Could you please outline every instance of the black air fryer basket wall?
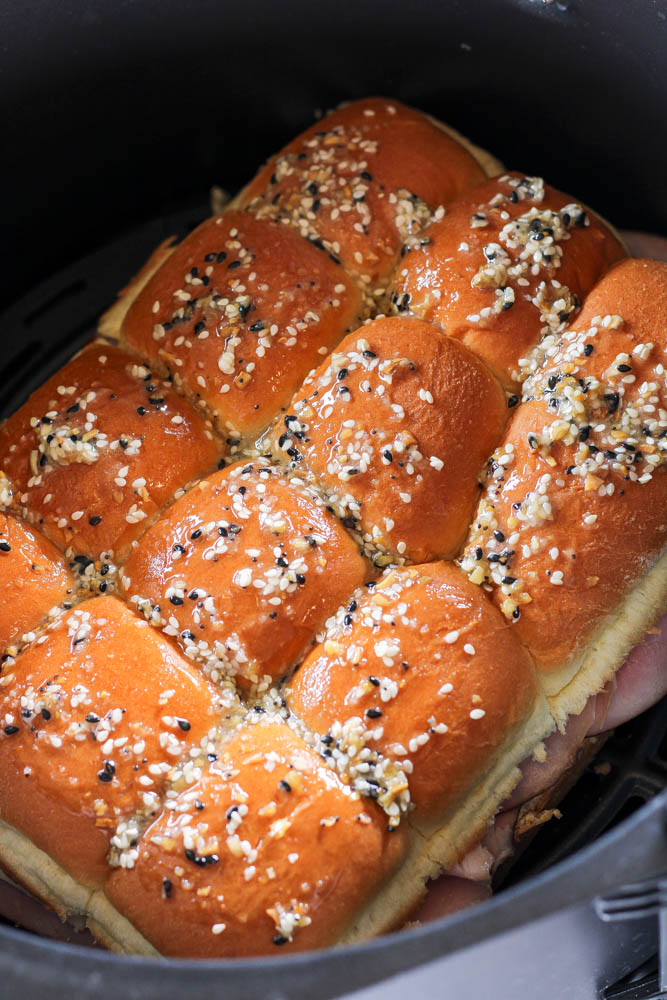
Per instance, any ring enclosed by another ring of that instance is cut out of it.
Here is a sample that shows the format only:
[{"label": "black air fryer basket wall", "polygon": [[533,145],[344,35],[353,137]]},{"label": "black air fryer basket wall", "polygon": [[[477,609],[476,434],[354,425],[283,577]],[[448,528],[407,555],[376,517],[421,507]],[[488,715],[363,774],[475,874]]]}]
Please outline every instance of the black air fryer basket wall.
[{"label": "black air fryer basket wall", "polygon": [[[510,167],[544,175],[622,227],[667,233],[667,187],[663,181],[667,78],[664,72],[667,6],[658,0],[467,0],[414,0],[409,4],[390,0],[244,1],[70,0],[69,4],[27,0],[0,7],[0,116],[4,238],[0,367],[3,389],[0,414],[8,414],[91,333],[95,319],[158,241],[175,231],[183,234],[205,214],[207,192],[213,183],[233,191],[252,175],[260,161],[308,123],[314,112],[350,98],[380,93],[432,112],[499,156]],[[360,989],[359,1000],[392,1000],[412,992],[458,1000],[514,998],[638,1000],[660,995],[653,956],[658,948],[658,911],[667,899],[667,884],[656,877],[667,871],[667,752],[665,703],[622,729],[602,750],[603,770],[591,766],[563,804],[564,820],[543,830],[494,901],[447,920],[347,950],[248,962],[200,963],[130,959],[52,942],[0,925],[0,997],[154,1000],[228,998],[322,998]],[[663,905],[661,931],[667,961],[667,916]]]}]

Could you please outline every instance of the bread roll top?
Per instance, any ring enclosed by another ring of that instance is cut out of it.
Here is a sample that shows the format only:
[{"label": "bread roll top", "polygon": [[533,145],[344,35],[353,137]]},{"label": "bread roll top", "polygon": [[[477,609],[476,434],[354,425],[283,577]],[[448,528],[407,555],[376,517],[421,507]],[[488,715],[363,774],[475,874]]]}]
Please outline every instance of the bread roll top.
[{"label": "bread roll top", "polygon": [[226,717],[238,711],[235,696],[228,691],[216,691],[202,675],[192,669],[169,642],[115,598],[105,596],[91,599],[45,629],[0,676],[0,816],[56,860],[72,876],[89,887],[101,883],[108,873],[107,856],[111,850],[112,863],[124,864],[131,855],[138,831],[160,808],[165,785],[174,766],[185,758],[205,758],[208,731],[224,726]]},{"label": "bread roll top", "polygon": [[347,270],[358,277],[371,302],[381,300],[386,282],[402,245],[409,236],[418,232],[440,206],[447,205],[467,188],[482,180],[485,174],[475,159],[463,146],[424,115],[395,101],[372,97],[340,107],[309,128],[268,161],[242,194],[242,203],[258,216],[281,220],[338,258]]},{"label": "bread roll top", "polygon": [[[512,739],[535,710],[539,697],[532,661],[486,596],[451,563],[438,562],[388,570],[378,582],[358,592],[328,625],[324,639],[296,673],[288,688],[288,708],[313,731],[320,734],[330,760],[345,771],[356,758],[359,746],[366,746],[405,772],[416,819],[437,817],[454,808],[492,765],[500,749]],[[385,786],[381,765],[371,779],[381,803],[393,795],[400,807],[406,807],[391,782]],[[359,787],[365,788],[363,769],[354,777]]]},{"label": "bread roll top", "polygon": [[209,412],[224,435],[251,437],[257,434],[287,402],[306,374],[348,331],[359,324],[362,308],[360,291],[337,262],[284,225],[231,210],[203,222],[167,257],[130,306],[121,328],[121,339],[139,354],[169,371],[186,394]]},{"label": "bread roll top", "polygon": [[455,555],[461,544],[478,491],[479,472],[501,435],[508,411],[500,386],[473,354],[426,323],[408,318],[378,319],[345,338],[328,359],[309,376],[271,432],[270,443],[275,454],[299,473],[311,476],[325,489],[333,506],[361,536],[362,543],[380,565],[396,560],[422,561]]},{"label": "bread roll top", "polygon": [[261,461],[236,464],[203,480],[175,503],[146,534],[124,568],[122,582],[126,598],[180,644],[187,657],[200,665],[216,680],[225,675],[234,676],[242,687],[260,686],[283,676],[314,641],[314,634],[347,596],[370,576],[370,568],[343,527],[314,491],[287,477],[284,470]]},{"label": "bread roll top", "polygon": [[667,439],[667,394],[665,344],[667,318],[667,264],[631,259],[615,267],[593,292],[572,329],[546,340],[535,351],[530,375],[524,384],[525,401],[517,410],[502,443],[490,461],[489,474],[462,562],[473,581],[493,586],[493,596],[539,665],[550,693],[558,691],[577,669],[580,652],[658,558],[667,538],[667,477],[664,464]]},{"label": "bread roll top", "polygon": [[246,956],[296,951],[332,944],[382,883],[397,868],[405,849],[403,831],[388,832],[385,815],[371,802],[362,802],[288,726],[274,722],[243,727],[220,751],[218,758],[200,780],[179,795],[142,836],[133,868],[112,874],[105,889],[110,900],[163,954],[196,957]]},{"label": "bread roll top", "polygon": [[60,548],[72,556],[84,557],[79,564],[84,571],[90,561],[106,556],[112,561],[121,561],[158,511],[182,485],[215,467],[222,450],[209,425],[168,383],[155,377],[151,370],[119,347],[97,342],[86,347],[34,393],[0,428],[0,466],[14,487],[13,504],[22,517],[35,524]]},{"label": "bread roll top", "polygon": [[545,334],[561,331],[578,312],[584,296],[625,251],[615,234],[591,210],[536,178],[514,172],[486,181],[458,198],[443,218],[430,225],[419,238],[407,243],[393,283],[393,308],[436,323],[450,336],[462,342],[482,358],[510,392],[522,381],[522,359]]},{"label": "bread roll top", "polygon": [[0,652],[6,660],[15,654],[23,643],[30,640],[32,633],[44,620],[70,608],[75,599],[76,586],[66,561],[58,550],[45,537],[21,520],[0,511]]}]

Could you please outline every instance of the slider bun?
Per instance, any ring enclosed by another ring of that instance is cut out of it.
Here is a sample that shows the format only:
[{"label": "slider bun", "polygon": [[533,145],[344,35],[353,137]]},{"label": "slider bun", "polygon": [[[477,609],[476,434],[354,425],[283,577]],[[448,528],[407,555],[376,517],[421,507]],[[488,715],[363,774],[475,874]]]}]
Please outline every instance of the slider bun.
[{"label": "slider bun", "polygon": [[[517,387],[520,375],[519,360],[539,342],[543,333],[576,314],[583,298],[614,262],[626,254],[618,238],[597,215],[575,203],[571,197],[543,184],[539,178],[525,178],[515,171],[487,181],[461,195],[442,219],[428,226],[399,264],[394,282],[394,308],[432,322],[480,356],[510,391]],[[546,265],[543,259],[535,263],[534,253],[552,253],[554,244],[546,229],[554,230],[552,214],[568,209],[569,222],[562,228],[556,219],[555,246],[563,252],[559,266]],[[544,216],[544,227],[532,233],[529,218],[523,231],[511,241],[500,233],[502,229],[532,212],[538,227],[540,216]],[[547,282],[544,292],[547,304],[542,309],[530,300],[538,295],[541,282]],[[508,274],[503,265],[510,268],[524,262],[522,274]],[[483,249],[493,243],[494,258],[487,260]],[[590,224],[581,226],[576,220],[583,218]],[[503,300],[501,288],[508,289]],[[561,228],[566,238],[558,238]],[[523,251],[528,237],[529,250]]]},{"label": "slider bun", "polygon": [[284,417],[279,418],[270,436],[274,453],[300,471],[317,479],[341,514],[363,534],[364,543],[385,564],[393,556],[419,561],[455,555],[463,541],[477,495],[480,470],[502,434],[508,412],[502,390],[483,364],[469,351],[420,320],[397,318],[378,319],[345,338],[333,354],[302,384]]},{"label": "slider bun", "polygon": [[129,348],[171,373],[184,392],[212,415],[223,435],[233,431],[245,436],[256,435],[288,400],[309,370],[359,321],[361,302],[359,290],[337,262],[286,227],[241,211],[230,210],[202,223],[167,257],[130,306],[122,324],[121,336]]},{"label": "slider bun", "polygon": [[[492,583],[494,597],[537,662],[550,695],[562,689],[579,668],[582,651],[656,562],[667,539],[667,474],[664,463],[667,401],[665,339],[667,328],[667,264],[629,259],[617,265],[595,288],[572,329],[547,341],[534,353],[533,371],[524,384],[525,402],[519,407],[493,460],[462,563],[474,581]],[[657,617],[666,587],[664,581],[647,601],[646,615]]]},{"label": "slider bun", "polygon": [[40,624],[52,612],[56,612],[74,600],[75,584],[66,562],[61,554],[45,537],[20,520],[4,513],[0,513],[0,651],[21,643],[22,637]]},{"label": "slider bun", "polygon": [[239,463],[205,479],[174,504],[146,534],[125,565],[122,582],[127,599],[176,638],[188,657],[201,664],[215,678],[225,673],[235,675],[242,686],[282,677],[314,640],[314,634],[352,590],[369,578],[370,565],[365,562],[352,539],[315,493],[288,479],[283,470],[260,463]]},{"label": "slider bun", "polygon": [[106,552],[120,561],[166,501],[185,483],[214,467],[221,452],[210,427],[168,384],[153,377],[150,370],[120,348],[101,342],[89,345],[29,397],[28,401],[7,420],[0,430],[0,467],[13,484],[15,506],[22,517],[38,526],[60,549],[95,560]]},{"label": "slider bun", "polygon": [[242,194],[242,204],[258,215],[283,220],[310,239],[318,239],[339,258],[347,271],[360,276],[370,293],[374,285],[387,279],[403,241],[422,226],[432,211],[450,202],[484,177],[484,171],[464,146],[425,116],[395,101],[372,98],[350,103],[326,115],[269,160]]},{"label": "slider bun", "polygon": [[508,743],[514,741],[540,701],[532,661],[483,591],[471,584],[453,564],[435,563],[389,570],[372,589],[359,591],[328,627],[324,638],[291,680],[287,698],[289,709],[313,731],[338,737],[341,725],[367,734],[369,746],[405,768],[416,821],[438,817],[460,804]]},{"label": "slider bun", "polygon": [[[570,678],[582,651],[603,622],[613,614],[624,594],[644,575],[659,556],[667,538],[667,525],[665,517],[666,475],[662,468],[649,483],[641,484],[607,472],[595,479],[565,473],[576,462],[577,444],[568,446],[559,441],[547,452],[558,464],[548,465],[544,454],[529,447],[528,436],[552,426],[559,420],[540,400],[524,403],[517,412],[502,447],[513,445],[513,460],[502,477],[491,482],[484,493],[462,564],[486,565],[486,579],[494,582],[493,599],[513,623],[513,629],[529,650],[543,676],[549,693],[556,693]],[[600,495],[601,486],[614,485],[614,494]],[[507,552],[513,553],[506,561],[488,563],[489,554],[504,560]],[[486,563],[474,561],[475,550],[482,549]],[[493,535],[494,530],[504,536],[501,542]],[[503,587],[500,578],[514,581]],[[516,608],[520,617],[513,619]]]},{"label": "slider bun", "polygon": [[169,642],[115,598],[97,597],[64,616],[24,649],[0,677],[0,814],[3,820],[45,851],[76,880],[89,886],[101,883],[109,872],[106,857],[118,824],[135,816],[149,818],[158,808],[167,775],[179,756],[198,744],[235,707],[233,696],[218,694],[203,676],[193,671]]},{"label": "slider bun", "polygon": [[[282,953],[332,945],[376,890],[399,864],[405,850],[405,831],[388,832],[385,815],[371,802],[361,803],[315,753],[284,724],[272,723],[242,727],[222,749],[218,758],[201,780],[185,791],[156,820],[142,839],[134,868],[113,873],[107,882],[106,895],[162,954],[205,958]],[[300,916],[311,922],[299,927]]]}]

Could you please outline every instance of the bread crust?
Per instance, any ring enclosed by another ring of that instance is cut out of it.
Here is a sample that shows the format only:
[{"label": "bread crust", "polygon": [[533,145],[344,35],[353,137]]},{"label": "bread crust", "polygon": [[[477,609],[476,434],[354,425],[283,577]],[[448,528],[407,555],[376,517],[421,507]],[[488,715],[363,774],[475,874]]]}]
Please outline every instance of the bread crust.
[{"label": "bread crust", "polygon": [[442,219],[430,224],[399,266],[393,285],[394,307],[434,323],[479,355],[508,389],[514,393],[521,380],[520,360],[540,341],[541,337],[575,315],[585,295],[614,262],[626,255],[623,245],[600,218],[566,194],[516,172],[507,172],[464,193]]},{"label": "bread crust", "polygon": [[[651,261],[620,261],[591,292],[590,288],[626,251],[603,221],[538,179],[510,173],[474,188],[494,165],[451,130],[395,102],[374,98],[340,107],[275,156],[233,203],[175,247],[163,243],[101,321],[103,334],[124,344],[92,343],[43,387],[0,429],[0,503],[0,555],[19,594],[14,622],[0,618],[12,647],[0,673],[0,865],[61,915],[83,914],[99,942],[121,952],[209,957],[275,953],[354,942],[400,925],[434,878],[477,844],[543,740],[606,683],[667,602],[665,495],[667,268]],[[89,595],[110,586],[119,563],[122,599]],[[76,596],[69,570],[54,543],[80,571]],[[24,598],[36,575],[44,581],[37,600]],[[398,315],[357,325],[391,306]],[[282,679],[305,656],[287,687]]]},{"label": "bread crust", "polygon": [[[599,639],[617,612],[623,597],[648,580],[647,574],[655,565],[649,600],[630,631],[636,642],[662,611],[665,601],[664,569],[659,563],[667,538],[666,496],[667,474],[660,449],[667,403],[665,333],[667,326],[667,264],[630,259],[616,266],[598,285],[572,328],[539,348],[533,372],[524,383],[524,397],[495,456],[462,561],[472,580],[485,583],[535,660],[548,693],[554,697],[582,671],[582,658],[590,664]],[[616,653],[602,655],[601,669],[587,668],[591,695],[609,679],[611,662],[630,651],[626,640],[621,640]],[[566,706],[584,704],[570,693],[557,702],[559,722]],[[579,692],[587,690],[582,680]]]},{"label": "bread crust", "polygon": [[379,565],[407,559],[416,562],[455,555],[463,541],[462,527],[469,518],[478,492],[479,472],[501,435],[509,412],[500,386],[474,355],[422,321],[395,317],[378,319],[346,337],[316,371],[310,374],[270,433],[268,442],[275,456],[318,482],[341,515],[358,530],[367,549],[375,554]]},{"label": "bread crust", "polygon": [[106,552],[109,561],[122,561],[132,545],[179,487],[216,466],[223,449],[210,427],[170,385],[153,377],[151,370],[121,348],[99,341],[86,347],[34,393],[0,428],[0,467],[13,486],[13,507],[23,518],[36,525],[61,550],[96,561]]},{"label": "bread crust", "polygon": [[362,318],[361,291],[333,258],[284,226],[267,219],[257,219],[245,211],[229,210],[204,222],[182,241],[129,305],[120,330],[123,341],[131,349],[171,374],[188,397],[212,416],[222,434],[252,438],[289,399],[307,372]]},{"label": "bread crust", "polygon": [[329,511],[320,496],[285,475],[284,471],[261,461],[237,463],[200,482],[196,488],[185,495],[148,531],[125,565],[121,581],[125,598],[177,641],[186,655],[215,679],[228,673],[246,691],[253,685],[263,687],[287,674],[314,642],[314,636],[351,592],[373,576],[372,569],[338,519]]},{"label": "bread crust", "polygon": [[72,606],[76,599],[76,585],[67,563],[60,552],[44,536],[19,519],[0,511],[0,649],[8,656],[14,655],[25,641],[29,641],[33,630],[48,618],[54,617],[61,611]]},{"label": "bread crust", "polygon": [[473,154],[441,127],[423,115],[395,101],[371,97],[342,106],[313,125],[268,161],[243,192],[242,204],[257,215],[280,219],[334,251],[348,272],[357,275],[370,290],[388,278],[404,240],[419,229],[419,223],[440,206],[446,206],[464,190],[483,179],[484,173]]},{"label": "bread crust", "polygon": [[[4,820],[45,851],[78,882],[91,888],[102,884],[108,872],[107,855],[116,842],[119,856],[129,853],[134,835],[126,822],[136,819],[139,829],[161,805],[167,778],[177,760],[191,749],[195,752],[212,727],[224,726],[227,715],[235,710],[233,696],[215,691],[203,677],[192,670],[169,642],[115,598],[100,597],[90,600],[51,625],[2,672],[0,694],[0,812]],[[132,650],[133,668],[128,668],[127,651]]]}]

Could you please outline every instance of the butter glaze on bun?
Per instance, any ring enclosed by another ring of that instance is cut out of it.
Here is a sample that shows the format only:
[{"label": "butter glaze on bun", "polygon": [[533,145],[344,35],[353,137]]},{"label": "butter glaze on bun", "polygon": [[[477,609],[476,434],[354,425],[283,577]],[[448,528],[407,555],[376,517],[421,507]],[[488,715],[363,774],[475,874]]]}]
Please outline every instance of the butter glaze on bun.
[{"label": "butter glaze on bun", "polygon": [[480,470],[501,436],[509,412],[499,383],[473,354],[425,322],[395,317],[375,320],[344,339],[326,361],[307,378],[282,417],[278,418],[269,440],[274,453],[300,474],[312,476],[324,489],[334,507],[363,537],[363,543],[381,565],[397,560],[421,561],[454,555],[460,547],[477,496]]},{"label": "butter glaze on bun", "polygon": [[214,468],[223,450],[206,421],[166,382],[159,379],[141,361],[115,346],[97,342],[85,348],[33,394],[0,428],[0,467],[14,488],[13,504],[22,517],[39,527],[60,549],[95,560],[105,553],[120,561],[167,500],[185,483]]},{"label": "butter glaze on bun", "polygon": [[370,294],[388,278],[404,240],[419,230],[431,214],[483,179],[484,172],[472,154],[455,139],[427,117],[395,101],[375,97],[350,103],[326,115],[270,159],[242,194],[242,204],[257,216],[281,220],[337,257],[349,272],[357,276]]},{"label": "butter glaze on bun", "polygon": [[412,244],[398,267],[393,288],[394,309],[431,321],[479,355],[509,390],[514,391],[522,378],[520,360],[548,333],[562,329],[575,316],[585,295],[625,250],[614,232],[589,209],[540,180],[514,172],[484,182],[461,196],[441,220],[433,222]]},{"label": "butter glaze on bun", "polygon": [[304,377],[349,330],[359,325],[362,309],[360,290],[337,262],[286,227],[266,219],[257,219],[247,212],[231,210],[202,223],[172,251],[131,304],[120,328],[120,336],[127,346],[169,372],[190,399],[204,408],[215,420],[222,434],[251,437],[263,429],[279,407],[285,405]]},{"label": "butter glaze on bun", "polygon": [[371,568],[344,529],[319,496],[268,463],[238,463],[202,481],[174,504],[144,537],[124,568],[122,582],[126,597],[155,624],[177,640],[188,658],[201,665],[214,679],[230,674],[245,688],[279,679],[314,642],[314,634],[354,589],[370,577]]}]

